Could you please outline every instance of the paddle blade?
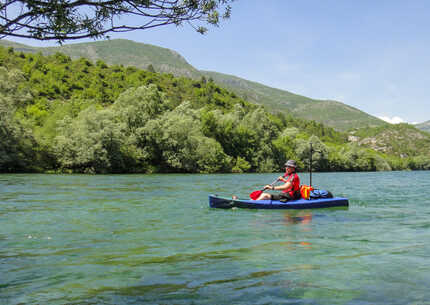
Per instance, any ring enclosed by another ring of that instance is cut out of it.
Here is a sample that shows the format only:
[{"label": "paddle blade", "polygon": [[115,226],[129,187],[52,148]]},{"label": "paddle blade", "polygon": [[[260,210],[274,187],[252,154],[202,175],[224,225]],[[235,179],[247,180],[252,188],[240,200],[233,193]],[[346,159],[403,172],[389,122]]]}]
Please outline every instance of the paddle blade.
[{"label": "paddle blade", "polygon": [[256,200],[261,194],[264,191],[260,190],[256,190],[258,191],[253,191],[249,196],[252,200]]}]

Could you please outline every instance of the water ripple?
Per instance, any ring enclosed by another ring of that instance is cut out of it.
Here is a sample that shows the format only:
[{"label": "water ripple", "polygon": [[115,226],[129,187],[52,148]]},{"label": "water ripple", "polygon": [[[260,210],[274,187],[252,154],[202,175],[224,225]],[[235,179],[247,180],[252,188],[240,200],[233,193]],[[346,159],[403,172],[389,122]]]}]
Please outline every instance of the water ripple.
[{"label": "water ripple", "polygon": [[[424,197],[430,178],[430,172],[390,172],[384,173],[315,173],[314,184],[350,199],[349,209],[329,209],[297,211],[218,210],[208,208],[207,197],[209,193],[246,197],[251,190],[273,180],[273,174],[187,175],[124,175],[110,176],[60,175],[0,175],[0,304],[97,304],[379,304],[425,304],[429,299],[430,259],[430,200]],[[301,174],[302,180],[307,181],[307,174]]]}]

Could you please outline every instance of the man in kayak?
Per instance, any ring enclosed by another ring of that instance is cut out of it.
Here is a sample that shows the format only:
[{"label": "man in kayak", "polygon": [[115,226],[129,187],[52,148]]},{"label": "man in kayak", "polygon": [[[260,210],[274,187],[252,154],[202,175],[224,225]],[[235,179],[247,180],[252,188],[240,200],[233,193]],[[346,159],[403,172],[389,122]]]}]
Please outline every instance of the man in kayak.
[{"label": "man in kayak", "polygon": [[294,199],[300,199],[300,181],[299,177],[296,172],[296,162],[293,160],[288,160],[285,164],[286,170],[285,174],[277,179],[285,183],[278,186],[267,185],[263,188],[266,190],[277,190],[282,192],[277,194],[272,194],[263,192],[256,200],[273,200],[286,201]]}]

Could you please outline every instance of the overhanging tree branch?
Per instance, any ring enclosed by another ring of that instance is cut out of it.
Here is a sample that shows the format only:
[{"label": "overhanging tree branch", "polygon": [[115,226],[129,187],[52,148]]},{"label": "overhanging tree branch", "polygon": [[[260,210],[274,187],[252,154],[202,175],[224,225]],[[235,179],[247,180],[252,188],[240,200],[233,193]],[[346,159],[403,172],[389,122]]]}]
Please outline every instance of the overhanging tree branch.
[{"label": "overhanging tree branch", "polygon": [[142,30],[173,24],[179,26],[186,22],[199,32],[203,34],[207,31],[206,24],[215,26],[219,25],[220,19],[229,19],[231,11],[230,3],[235,0],[133,0],[123,1],[111,0],[107,1],[99,0],[78,0],[74,1],[66,0],[0,0],[0,38],[9,37],[20,37],[41,40],[56,40],[60,42],[85,38],[99,38],[108,37],[109,32],[118,32]]}]

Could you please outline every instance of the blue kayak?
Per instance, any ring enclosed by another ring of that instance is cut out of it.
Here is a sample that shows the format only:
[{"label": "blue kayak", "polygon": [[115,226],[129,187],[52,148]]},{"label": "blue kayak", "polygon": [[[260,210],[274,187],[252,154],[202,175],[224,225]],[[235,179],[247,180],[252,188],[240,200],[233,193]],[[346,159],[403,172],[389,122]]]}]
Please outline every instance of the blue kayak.
[{"label": "blue kayak", "polygon": [[348,207],[349,203],[347,198],[336,197],[330,198],[323,198],[306,200],[306,199],[291,200],[286,202],[282,202],[273,200],[262,200],[240,199],[223,198],[216,195],[209,195],[209,206],[213,208],[218,208],[227,209],[235,207],[237,208],[258,209],[311,209],[318,208],[341,207]]}]

